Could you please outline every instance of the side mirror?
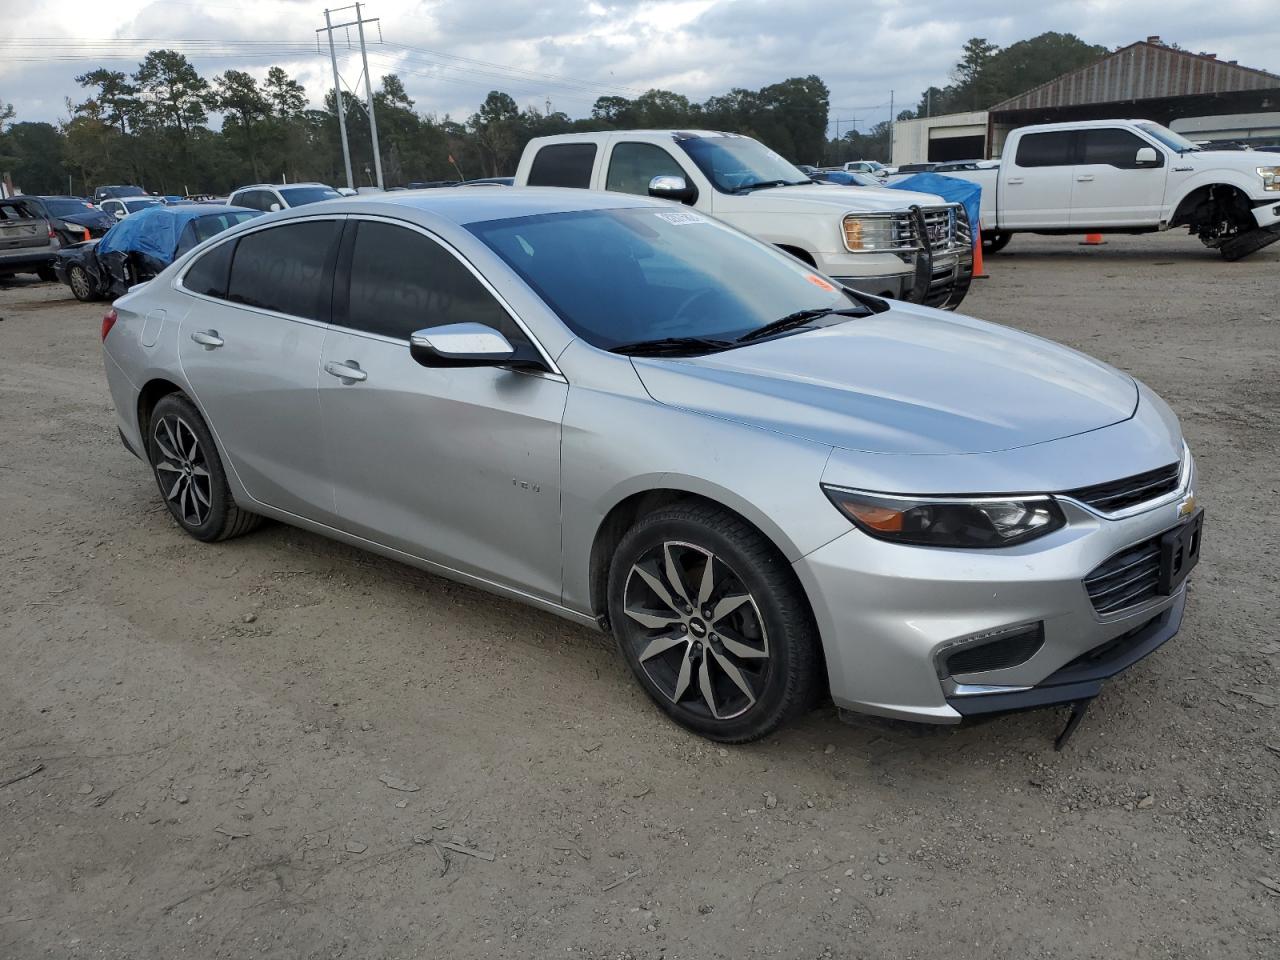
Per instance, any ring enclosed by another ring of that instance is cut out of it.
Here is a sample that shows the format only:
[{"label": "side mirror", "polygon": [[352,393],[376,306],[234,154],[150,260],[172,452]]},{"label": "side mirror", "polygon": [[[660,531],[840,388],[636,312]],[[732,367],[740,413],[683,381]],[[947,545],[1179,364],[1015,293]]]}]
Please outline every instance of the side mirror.
[{"label": "side mirror", "polygon": [[419,330],[410,336],[410,353],[415,361],[426,367],[477,367],[502,365],[513,359],[516,351],[506,337],[491,327],[476,323],[457,323]]},{"label": "side mirror", "polygon": [[1159,156],[1156,150],[1152,147],[1140,147],[1136,152],[1135,159],[1135,163],[1139,166],[1143,166],[1147,167],[1159,165]]},{"label": "side mirror", "polygon": [[276,212],[282,209],[281,205],[277,202],[272,202],[269,208],[269,212]]},{"label": "side mirror", "polygon": [[124,210],[116,209],[113,215],[118,220],[123,219],[126,215]]},{"label": "side mirror", "polygon": [[687,204],[691,204],[697,200],[697,190],[688,184],[684,177],[671,175],[660,175],[651,179],[648,189],[649,196],[657,198],[672,200]]}]

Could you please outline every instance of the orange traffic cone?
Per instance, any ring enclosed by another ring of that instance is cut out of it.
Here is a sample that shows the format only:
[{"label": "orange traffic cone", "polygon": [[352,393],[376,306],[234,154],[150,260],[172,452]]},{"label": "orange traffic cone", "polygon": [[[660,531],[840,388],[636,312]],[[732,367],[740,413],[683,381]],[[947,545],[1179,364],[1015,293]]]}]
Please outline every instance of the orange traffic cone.
[{"label": "orange traffic cone", "polygon": [[1106,243],[1101,233],[1088,233],[1079,245],[1102,245]]},{"label": "orange traffic cone", "polygon": [[981,233],[979,230],[974,247],[973,268],[972,279],[979,279],[987,278],[989,276],[985,272],[983,256],[983,243]]}]

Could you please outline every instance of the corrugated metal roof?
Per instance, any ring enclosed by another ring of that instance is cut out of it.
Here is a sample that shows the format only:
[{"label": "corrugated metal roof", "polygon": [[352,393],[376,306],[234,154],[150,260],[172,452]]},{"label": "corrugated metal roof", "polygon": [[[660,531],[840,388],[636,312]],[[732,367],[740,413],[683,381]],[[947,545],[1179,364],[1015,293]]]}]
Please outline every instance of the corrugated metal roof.
[{"label": "corrugated metal roof", "polygon": [[1087,66],[1080,68],[991,107],[991,112],[1046,108],[1159,98],[1280,88],[1280,76],[1220,60],[1210,56],[1190,53],[1157,43],[1141,41],[1123,48]]}]

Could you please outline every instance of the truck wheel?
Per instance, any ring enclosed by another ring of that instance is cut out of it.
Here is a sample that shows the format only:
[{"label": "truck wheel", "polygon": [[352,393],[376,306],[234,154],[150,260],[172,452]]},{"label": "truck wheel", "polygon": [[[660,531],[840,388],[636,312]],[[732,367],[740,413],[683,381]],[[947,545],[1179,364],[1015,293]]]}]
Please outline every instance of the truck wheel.
[{"label": "truck wheel", "polygon": [[982,231],[983,250],[984,254],[991,254],[998,253],[1006,247],[1012,238],[1012,234],[1007,231]]},{"label": "truck wheel", "polygon": [[1259,228],[1241,233],[1222,242],[1218,248],[1223,258],[1230,262],[1237,261],[1275,242],[1280,239],[1280,232],[1274,232],[1268,229]]}]

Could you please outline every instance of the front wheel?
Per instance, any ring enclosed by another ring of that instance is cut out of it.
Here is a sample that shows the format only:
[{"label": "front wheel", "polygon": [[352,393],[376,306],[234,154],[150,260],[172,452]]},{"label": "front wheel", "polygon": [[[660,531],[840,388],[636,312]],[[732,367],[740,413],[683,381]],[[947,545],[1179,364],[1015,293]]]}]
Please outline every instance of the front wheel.
[{"label": "front wheel", "polygon": [[208,542],[220,541],[247,533],[259,525],[261,517],[239,507],[234,501],[211,433],[196,407],[183,393],[173,393],[165,396],[157,403],[151,415],[147,440],[148,458],[165,505],[179,526],[194,538]]},{"label": "front wheel", "polygon": [[611,566],[608,590],[609,619],[622,654],[643,688],[677,723],[714,741],[744,742],[761,738],[812,706],[819,674],[818,639],[812,616],[795,575],[776,548],[744,520],[714,505],[691,502],[674,505],[645,517],[623,537]]},{"label": "front wheel", "polygon": [[68,271],[68,284],[76,299],[83,302],[89,302],[101,298],[96,286],[85,269],[79,265],[72,265]]}]

